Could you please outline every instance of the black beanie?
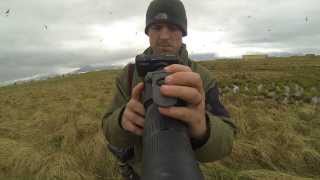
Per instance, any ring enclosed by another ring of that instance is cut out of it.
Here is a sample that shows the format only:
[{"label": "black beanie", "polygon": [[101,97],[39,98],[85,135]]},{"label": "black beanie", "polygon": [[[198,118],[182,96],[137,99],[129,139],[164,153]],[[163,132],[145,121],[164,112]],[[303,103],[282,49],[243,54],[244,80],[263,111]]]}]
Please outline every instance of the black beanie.
[{"label": "black beanie", "polygon": [[177,25],[182,32],[183,36],[187,36],[187,21],[186,12],[183,3],[179,0],[153,0],[150,4],[147,11],[146,18],[146,22],[145,33],[148,34],[148,28],[153,24],[159,22],[164,22],[172,24]]}]

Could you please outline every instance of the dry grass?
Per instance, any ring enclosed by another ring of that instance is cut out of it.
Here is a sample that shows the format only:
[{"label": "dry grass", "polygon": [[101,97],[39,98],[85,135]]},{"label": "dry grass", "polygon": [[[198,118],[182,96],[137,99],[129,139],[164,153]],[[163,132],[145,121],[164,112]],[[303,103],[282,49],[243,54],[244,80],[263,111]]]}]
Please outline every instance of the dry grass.
[{"label": "dry grass", "polygon": [[[106,142],[100,130],[101,117],[109,100],[110,89],[115,73],[111,72],[104,73],[96,72],[95,73],[69,77],[52,79],[41,82],[34,82],[17,86],[5,87],[0,90],[0,134],[1,140],[0,155],[1,159],[0,164],[0,176],[9,177],[29,177],[33,179],[101,179],[119,178],[113,165],[114,160],[106,150]],[[93,77],[95,80],[91,81]]]},{"label": "dry grass", "polygon": [[[220,82],[221,88],[230,87],[236,85],[240,87],[240,92],[236,93],[224,91],[222,95],[222,100],[236,121],[239,128],[232,155],[221,162],[204,164],[202,167],[207,179],[291,179],[320,178],[320,106],[309,102],[311,96],[320,96],[320,60],[278,59],[279,60],[241,62],[236,60],[228,61],[203,62]],[[113,79],[119,71],[99,71],[85,74],[54,78],[49,80],[4,87],[0,88],[0,179],[24,180],[35,179],[67,179],[89,179],[96,180],[119,179],[114,158],[106,151],[106,143],[100,129],[102,116],[111,98]],[[302,97],[297,98],[293,95],[288,96],[289,102],[283,102],[283,86],[293,87],[297,84],[305,89]],[[280,95],[276,97],[268,95],[277,86],[281,87],[281,91],[277,90]],[[256,90],[261,83],[265,89],[262,93]],[[249,87],[251,91],[244,91],[245,86]]]}]

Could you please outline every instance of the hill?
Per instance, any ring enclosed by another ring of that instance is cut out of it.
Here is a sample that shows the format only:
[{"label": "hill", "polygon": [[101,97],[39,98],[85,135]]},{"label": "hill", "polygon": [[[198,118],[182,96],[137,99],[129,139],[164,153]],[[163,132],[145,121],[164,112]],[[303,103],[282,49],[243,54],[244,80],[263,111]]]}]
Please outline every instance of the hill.
[{"label": "hill", "polygon": [[[265,61],[252,60],[247,62],[236,60],[224,60],[201,62],[219,82],[221,93],[221,99],[235,120],[239,129],[231,156],[219,162],[204,164],[201,167],[205,173],[207,179],[320,179],[320,58],[312,59],[276,58]],[[0,88],[0,179],[18,180],[37,179],[61,179],[65,180],[88,179],[96,180],[113,179],[119,179],[114,158],[106,151],[106,143],[100,131],[101,119],[106,108],[112,96],[113,80],[120,70],[107,70],[53,78],[46,80],[8,86]]]}]

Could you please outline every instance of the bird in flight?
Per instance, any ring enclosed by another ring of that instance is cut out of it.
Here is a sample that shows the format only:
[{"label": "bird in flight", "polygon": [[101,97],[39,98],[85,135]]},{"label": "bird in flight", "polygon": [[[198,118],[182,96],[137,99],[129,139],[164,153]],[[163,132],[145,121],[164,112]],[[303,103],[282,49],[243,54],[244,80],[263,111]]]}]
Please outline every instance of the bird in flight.
[{"label": "bird in flight", "polygon": [[7,17],[9,15],[10,11],[10,9],[8,9],[5,13]]}]

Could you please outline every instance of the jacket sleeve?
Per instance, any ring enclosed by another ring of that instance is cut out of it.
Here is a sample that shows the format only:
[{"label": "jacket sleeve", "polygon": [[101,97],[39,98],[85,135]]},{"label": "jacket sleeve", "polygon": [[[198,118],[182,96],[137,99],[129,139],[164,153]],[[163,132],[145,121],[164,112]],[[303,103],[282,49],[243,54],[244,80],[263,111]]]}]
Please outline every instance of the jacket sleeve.
[{"label": "jacket sleeve", "polygon": [[229,120],[222,117],[215,116],[209,113],[208,114],[209,119],[208,122],[208,126],[210,133],[206,143],[197,149],[195,151],[196,158],[201,162],[211,162],[222,159],[227,156],[231,154],[233,145],[234,133],[235,133],[233,129],[229,124],[224,122]]},{"label": "jacket sleeve", "polygon": [[103,132],[106,138],[109,143],[116,146],[120,148],[124,148],[133,145],[137,137],[133,134],[123,129],[120,124],[123,112],[125,109],[126,105],[130,98],[128,94],[128,82],[127,77],[128,71],[127,73],[128,66],[126,66],[122,72],[115,80],[114,95],[112,100],[108,107],[106,112],[104,116],[103,115],[102,124]]},{"label": "jacket sleeve", "polygon": [[206,104],[206,116],[208,131],[206,138],[203,142],[198,143],[196,147],[193,146],[195,151],[196,158],[201,162],[212,162],[223,158],[229,155],[232,151],[234,137],[236,133],[236,127],[234,121],[230,117],[229,113],[222,104],[219,99],[219,92],[218,87],[216,83],[212,81],[210,88],[206,88]]}]

